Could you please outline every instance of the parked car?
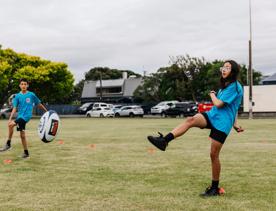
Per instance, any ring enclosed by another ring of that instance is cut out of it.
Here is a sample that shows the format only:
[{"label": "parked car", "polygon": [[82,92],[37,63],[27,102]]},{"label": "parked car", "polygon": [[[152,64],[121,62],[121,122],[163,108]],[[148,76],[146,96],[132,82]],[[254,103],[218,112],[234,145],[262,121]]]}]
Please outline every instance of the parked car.
[{"label": "parked car", "polygon": [[[12,108],[10,107],[6,108],[4,108],[0,110],[0,118],[3,119],[8,119],[9,118],[12,111]],[[16,118],[17,114],[16,112],[13,117]]]},{"label": "parked car", "polygon": [[94,102],[93,109],[96,108],[100,107],[103,108],[112,108],[113,106],[114,105],[100,102],[96,102],[95,104]]},{"label": "parked car", "polygon": [[113,105],[112,109],[114,113],[115,113],[120,110],[121,107],[123,107],[123,105]]},{"label": "parked car", "polygon": [[172,107],[166,110],[165,112],[165,116],[170,116],[174,117],[179,116],[183,117],[187,116],[191,116],[195,115],[198,111],[197,104],[193,102],[179,102],[174,105],[174,107]]},{"label": "parked car", "polygon": [[178,101],[165,101],[158,103],[158,104],[151,108],[151,114],[154,115],[158,114],[162,116],[166,115],[165,114],[165,111],[170,108],[174,106]]},{"label": "parked car", "polygon": [[205,112],[206,112],[212,109],[213,105],[213,103],[209,102],[202,102],[204,103],[199,103],[198,106],[198,112],[202,113]]},{"label": "parked car", "polygon": [[115,113],[115,117],[126,116],[131,117],[138,116],[143,117],[144,113],[143,109],[139,106],[135,106],[135,105],[133,106],[124,106],[119,109],[121,110],[119,110]]},{"label": "parked car", "polygon": [[98,108],[93,108],[93,109],[87,112],[86,116],[89,117],[114,117],[114,113],[111,108],[105,107],[107,108],[101,107],[96,107]]},{"label": "parked car", "polygon": [[90,110],[93,108],[94,103],[92,102],[87,102],[89,103],[85,103],[77,109],[76,113],[79,114],[85,114]]}]

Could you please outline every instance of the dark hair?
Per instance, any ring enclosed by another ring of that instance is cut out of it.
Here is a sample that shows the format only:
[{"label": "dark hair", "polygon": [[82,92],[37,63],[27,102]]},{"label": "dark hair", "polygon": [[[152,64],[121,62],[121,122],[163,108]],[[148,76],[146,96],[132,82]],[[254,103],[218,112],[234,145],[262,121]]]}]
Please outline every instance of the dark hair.
[{"label": "dark hair", "polygon": [[29,84],[28,80],[25,78],[21,78],[19,82],[21,83],[22,82],[27,82],[25,83]]},{"label": "dark hair", "polygon": [[223,63],[225,64],[226,63],[230,63],[231,65],[231,71],[230,75],[226,78],[223,78],[222,75],[220,79],[220,83],[221,89],[222,89],[226,88],[229,84],[238,80],[239,73],[240,71],[240,67],[237,62],[236,62],[233,60],[227,60]]}]

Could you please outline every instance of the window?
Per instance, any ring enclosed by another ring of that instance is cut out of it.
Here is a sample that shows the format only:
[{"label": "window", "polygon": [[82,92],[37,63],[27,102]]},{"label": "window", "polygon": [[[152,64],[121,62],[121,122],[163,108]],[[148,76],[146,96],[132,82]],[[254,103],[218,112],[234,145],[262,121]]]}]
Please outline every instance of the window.
[{"label": "window", "polygon": [[[122,87],[111,87],[107,88],[102,88],[102,94],[104,95],[117,94],[121,94],[122,92]],[[101,91],[101,90],[100,88],[96,88],[96,94],[99,95],[100,95]]]}]

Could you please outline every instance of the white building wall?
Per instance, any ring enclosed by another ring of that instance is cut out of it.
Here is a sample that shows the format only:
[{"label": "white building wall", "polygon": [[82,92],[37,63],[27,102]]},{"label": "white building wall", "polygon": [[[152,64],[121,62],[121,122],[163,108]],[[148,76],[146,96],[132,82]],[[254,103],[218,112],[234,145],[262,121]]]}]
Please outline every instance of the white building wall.
[{"label": "white building wall", "polygon": [[[253,97],[253,101],[255,104],[253,107],[253,112],[276,112],[276,85],[257,85],[259,86],[254,86],[252,87]],[[248,104],[249,98],[249,86],[244,86],[244,96],[243,100],[244,112],[249,112],[249,102]]]}]

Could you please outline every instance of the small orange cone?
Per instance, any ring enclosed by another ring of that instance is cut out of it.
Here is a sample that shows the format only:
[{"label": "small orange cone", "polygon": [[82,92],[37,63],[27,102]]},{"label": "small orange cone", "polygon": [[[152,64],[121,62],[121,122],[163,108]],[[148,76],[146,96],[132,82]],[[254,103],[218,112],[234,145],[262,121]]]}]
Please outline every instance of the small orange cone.
[{"label": "small orange cone", "polygon": [[153,148],[149,148],[148,151],[149,154],[154,154],[155,153],[155,149]]},{"label": "small orange cone", "polygon": [[96,147],[96,145],[94,144],[90,144],[89,146],[91,149],[95,149]]},{"label": "small orange cone", "polygon": [[4,162],[5,164],[9,164],[12,163],[12,160],[8,159],[5,159]]},{"label": "small orange cone", "polygon": [[64,142],[63,140],[59,140],[58,143],[59,144],[61,145],[65,143]]}]

